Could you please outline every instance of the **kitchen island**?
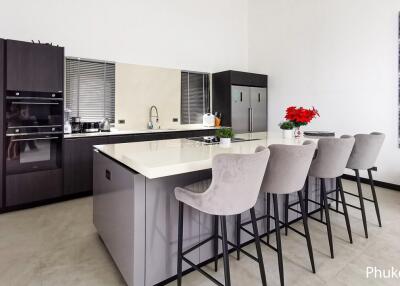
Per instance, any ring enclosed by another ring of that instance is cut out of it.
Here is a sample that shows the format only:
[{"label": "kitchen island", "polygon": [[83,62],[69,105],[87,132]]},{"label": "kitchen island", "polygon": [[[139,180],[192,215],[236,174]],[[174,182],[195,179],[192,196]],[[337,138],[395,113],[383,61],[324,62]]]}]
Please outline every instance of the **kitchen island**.
[{"label": "kitchen island", "polygon": [[[236,135],[245,141],[233,143],[227,147],[217,144],[208,144],[187,139],[179,139],[104,145],[94,147],[94,223],[100,236],[128,285],[153,285],[164,282],[176,275],[178,203],[174,196],[174,187],[187,185],[199,180],[211,178],[212,158],[218,153],[253,153],[258,145],[268,146],[272,144],[281,144],[300,145],[305,140],[318,140],[305,138],[299,139],[282,139],[281,134],[261,132]],[[184,249],[211,235],[212,231],[211,217],[190,208],[185,208],[183,245]],[[202,263],[213,257],[212,244],[207,244],[188,255],[193,262]],[[261,193],[255,208],[259,215],[266,213],[266,203],[265,194]],[[319,187],[315,179],[309,181],[310,195],[314,199],[319,200],[318,191]],[[228,220],[228,240],[235,242],[234,218]],[[266,233],[266,222],[259,221],[259,230],[261,234]],[[244,244],[252,238],[243,232],[241,240]],[[294,220],[299,216],[291,211],[289,220]],[[241,218],[245,220],[249,219],[249,213],[244,213]],[[185,270],[190,267],[184,265]]]}]

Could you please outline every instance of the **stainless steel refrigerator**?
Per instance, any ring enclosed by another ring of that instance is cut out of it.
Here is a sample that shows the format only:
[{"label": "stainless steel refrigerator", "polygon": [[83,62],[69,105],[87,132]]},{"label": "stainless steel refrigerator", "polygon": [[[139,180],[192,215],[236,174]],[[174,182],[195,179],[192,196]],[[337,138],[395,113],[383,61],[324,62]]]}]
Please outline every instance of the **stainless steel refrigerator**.
[{"label": "stainless steel refrigerator", "polygon": [[233,130],[237,133],[258,132],[267,131],[267,88],[232,85],[231,88],[231,125]]}]

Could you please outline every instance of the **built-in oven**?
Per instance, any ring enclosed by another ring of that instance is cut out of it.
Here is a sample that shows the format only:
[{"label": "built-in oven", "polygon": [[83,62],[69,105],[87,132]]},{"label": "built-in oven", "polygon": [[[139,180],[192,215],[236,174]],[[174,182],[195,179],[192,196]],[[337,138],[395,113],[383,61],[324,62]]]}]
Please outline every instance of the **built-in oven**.
[{"label": "built-in oven", "polygon": [[62,146],[63,132],[63,101],[58,94],[46,93],[24,93],[17,92],[7,94],[6,101],[6,169],[7,174],[15,174],[43,170],[57,169],[61,167]]}]

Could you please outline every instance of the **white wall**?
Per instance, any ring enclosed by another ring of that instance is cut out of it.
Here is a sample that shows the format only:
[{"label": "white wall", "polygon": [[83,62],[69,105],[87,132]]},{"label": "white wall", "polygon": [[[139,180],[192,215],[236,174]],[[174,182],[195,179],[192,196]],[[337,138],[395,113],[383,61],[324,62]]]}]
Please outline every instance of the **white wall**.
[{"label": "white wall", "polygon": [[210,72],[233,68],[234,69],[247,70],[247,0],[204,0],[198,1],[176,0],[118,0],[114,1],[100,0],[75,0],[63,1],[41,0],[14,0],[2,5],[5,12],[0,18],[0,37],[30,41],[39,39],[43,42],[53,42],[66,47],[66,55],[80,57],[111,60],[121,62],[183,69]]},{"label": "white wall", "polygon": [[398,143],[398,15],[400,8],[399,0],[282,0],[249,0],[249,71],[269,73],[269,130],[278,130],[277,125],[282,118],[286,107],[290,105],[314,106],[319,109],[321,116],[307,128],[317,130],[335,130],[337,134],[378,131],[386,133],[387,137],[378,164],[379,171],[376,175],[376,179],[400,185],[400,151]]}]

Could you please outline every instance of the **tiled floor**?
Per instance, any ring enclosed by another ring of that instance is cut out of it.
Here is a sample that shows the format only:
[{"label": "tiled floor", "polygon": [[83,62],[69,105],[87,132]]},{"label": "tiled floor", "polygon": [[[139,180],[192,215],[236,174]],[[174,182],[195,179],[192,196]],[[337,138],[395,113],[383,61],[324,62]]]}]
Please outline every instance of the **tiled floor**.
[{"label": "tiled floor", "polygon": [[[0,285],[69,285],[73,286],[84,285],[124,285],[122,278],[98,237],[92,222],[92,198],[85,198],[37,208],[0,215]],[[400,279],[366,279],[366,266],[375,266],[382,269],[394,267],[400,270],[400,192],[377,188],[384,228],[377,227],[375,212],[372,204],[367,204],[370,239],[364,239],[361,216],[357,210],[351,210],[351,221],[353,232],[354,243],[349,245],[343,217],[332,213],[335,255],[335,260],[328,257],[329,249],[325,227],[317,222],[310,220],[310,227],[317,270],[317,274],[311,274],[305,240],[291,231],[287,237],[283,236],[284,261],[286,285],[400,285]],[[238,261],[231,257],[232,285],[260,285],[257,264],[245,257]],[[263,252],[267,276],[268,285],[279,285],[276,253],[263,246]],[[213,285],[197,272],[184,277],[183,286],[201,285]],[[344,180],[345,189],[355,191],[355,184]],[[222,263],[220,262],[220,271],[214,275],[223,279]],[[256,253],[253,245],[246,247],[249,252]],[[369,193],[369,186],[364,186],[365,193]],[[348,201],[357,202],[348,196]],[[297,227],[302,228],[300,223]]]}]

